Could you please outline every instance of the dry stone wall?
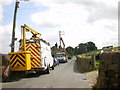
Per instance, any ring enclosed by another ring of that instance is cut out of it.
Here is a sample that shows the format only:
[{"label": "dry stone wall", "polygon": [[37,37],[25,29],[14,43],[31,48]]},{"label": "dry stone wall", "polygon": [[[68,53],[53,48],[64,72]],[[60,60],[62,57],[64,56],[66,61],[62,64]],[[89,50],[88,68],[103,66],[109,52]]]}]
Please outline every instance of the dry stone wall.
[{"label": "dry stone wall", "polygon": [[108,52],[103,53],[100,55],[100,59],[99,72],[97,83],[97,87],[100,88],[116,88],[120,87],[120,51],[110,51]]},{"label": "dry stone wall", "polygon": [[91,58],[81,57],[82,56],[77,56],[77,60],[76,61],[77,67],[80,72],[87,72],[93,70],[95,66],[95,55],[92,55]]}]

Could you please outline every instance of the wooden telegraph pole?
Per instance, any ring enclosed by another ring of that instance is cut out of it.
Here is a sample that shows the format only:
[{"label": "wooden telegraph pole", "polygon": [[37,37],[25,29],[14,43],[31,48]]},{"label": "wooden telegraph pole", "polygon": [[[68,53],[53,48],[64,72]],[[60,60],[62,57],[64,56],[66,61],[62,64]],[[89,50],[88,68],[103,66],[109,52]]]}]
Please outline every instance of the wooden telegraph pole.
[{"label": "wooden telegraph pole", "polygon": [[16,0],[14,13],[13,26],[12,37],[12,41],[11,52],[14,52],[14,48],[15,42],[16,38],[15,40],[15,35],[16,23],[17,10],[19,7],[19,2],[20,1]]}]

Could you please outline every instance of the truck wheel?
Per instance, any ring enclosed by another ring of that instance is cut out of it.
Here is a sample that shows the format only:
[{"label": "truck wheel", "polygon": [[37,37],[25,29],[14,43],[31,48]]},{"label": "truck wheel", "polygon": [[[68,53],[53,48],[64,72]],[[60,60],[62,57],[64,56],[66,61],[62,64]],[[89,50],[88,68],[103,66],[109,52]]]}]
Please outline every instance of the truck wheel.
[{"label": "truck wheel", "polygon": [[47,74],[49,74],[50,73],[49,68],[48,66],[47,70]]},{"label": "truck wheel", "polygon": [[49,68],[50,70],[49,65],[45,71],[44,70],[45,74],[49,74],[50,73]]},{"label": "truck wheel", "polygon": [[54,69],[54,65],[50,68],[52,68],[53,71]]}]

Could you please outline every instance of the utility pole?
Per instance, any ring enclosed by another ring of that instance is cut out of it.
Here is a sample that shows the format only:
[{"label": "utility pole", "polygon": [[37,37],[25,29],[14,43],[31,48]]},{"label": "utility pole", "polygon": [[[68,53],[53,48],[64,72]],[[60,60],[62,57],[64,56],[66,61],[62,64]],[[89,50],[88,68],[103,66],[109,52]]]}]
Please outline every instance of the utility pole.
[{"label": "utility pole", "polygon": [[59,38],[60,46],[59,46],[61,49],[61,31],[59,31]]},{"label": "utility pole", "polygon": [[16,23],[17,10],[19,7],[19,2],[20,1],[16,0],[14,13],[13,26],[12,39],[12,40],[11,52],[14,52],[15,39],[15,35]]}]

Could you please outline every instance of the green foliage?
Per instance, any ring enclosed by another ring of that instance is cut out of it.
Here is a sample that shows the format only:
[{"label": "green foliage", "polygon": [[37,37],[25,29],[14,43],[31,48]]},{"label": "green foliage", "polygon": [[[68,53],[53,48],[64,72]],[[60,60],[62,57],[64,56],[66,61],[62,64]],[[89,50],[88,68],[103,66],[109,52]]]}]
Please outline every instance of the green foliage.
[{"label": "green foliage", "polygon": [[118,47],[113,47],[112,50],[120,50],[120,46]]},{"label": "green foliage", "polygon": [[93,42],[88,42],[86,46],[89,53],[89,51],[92,51],[97,50],[97,48]]},{"label": "green foliage", "polygon": [[93,85],[91,90],[98,90],[97,85],[98,84],[95,84]]},{"label": "green foliage", "polygon": [[68,51],[69,56],[73,56],[75,53],[75,52],[74,48],[69,46],[69,47],[66,48],[67,53]]},{"label": "green foliage", "polygon": [[93,42],[88,42],[86,43],[81,43],[76,47],[75,48],[75,54],[78,54],[76,55],[86,53],[92,51],[97,50],[97,48]]}]

